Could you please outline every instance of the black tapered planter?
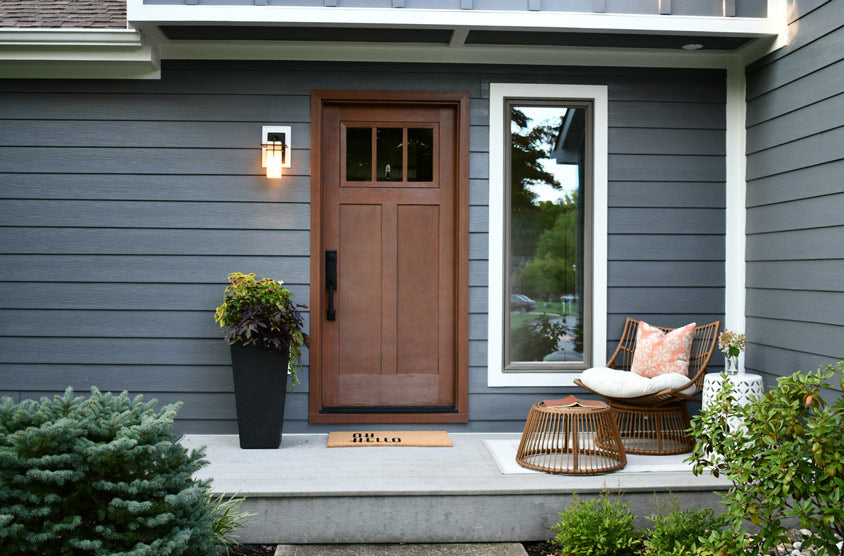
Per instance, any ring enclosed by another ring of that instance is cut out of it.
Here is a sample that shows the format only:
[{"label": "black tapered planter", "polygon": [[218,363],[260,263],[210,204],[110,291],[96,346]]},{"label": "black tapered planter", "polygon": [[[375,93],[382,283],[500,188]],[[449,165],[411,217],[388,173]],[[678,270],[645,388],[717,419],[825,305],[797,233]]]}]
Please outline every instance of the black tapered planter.
[{"label": "black tapered planter", "polygon": [[281,351],[272,351],[257,347],[236,344],[231,346],[232,365],[235,391],[240,447],[246,449],[277,449],[281,442],[286,392],[289,349]]}]

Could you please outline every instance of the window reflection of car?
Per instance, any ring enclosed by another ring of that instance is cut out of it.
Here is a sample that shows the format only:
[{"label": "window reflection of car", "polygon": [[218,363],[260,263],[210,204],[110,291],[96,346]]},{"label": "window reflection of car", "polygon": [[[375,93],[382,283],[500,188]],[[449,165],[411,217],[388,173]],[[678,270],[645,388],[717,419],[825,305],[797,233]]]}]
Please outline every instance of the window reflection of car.
[{"label": "window reflection of car", "polygon": [[524,295],[518,294],[511,294],[510,299],[510,311],[518,311],[529,312],[535,310],[536,306],[536,302]]}]

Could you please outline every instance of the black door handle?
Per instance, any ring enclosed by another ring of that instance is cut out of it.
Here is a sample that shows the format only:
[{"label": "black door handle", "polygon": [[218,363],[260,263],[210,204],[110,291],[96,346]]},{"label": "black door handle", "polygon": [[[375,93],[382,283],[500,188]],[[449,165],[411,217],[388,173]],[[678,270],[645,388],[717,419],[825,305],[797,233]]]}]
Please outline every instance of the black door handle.
[{"label": "black door handle", "polygon": [[328,307],[326,316],[327,320],[332,321],[336,320],[336,312],[334,308],[334,292],[337,288],[337,250],[326,250],[325,257],[326,287],[328,291]]}]

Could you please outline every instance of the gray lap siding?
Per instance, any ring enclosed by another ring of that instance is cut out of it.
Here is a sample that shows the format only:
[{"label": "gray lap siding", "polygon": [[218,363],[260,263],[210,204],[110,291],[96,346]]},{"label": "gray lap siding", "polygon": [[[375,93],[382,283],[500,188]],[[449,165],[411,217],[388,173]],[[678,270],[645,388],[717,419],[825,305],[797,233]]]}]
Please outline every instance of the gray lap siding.
[{"label": "gray lap siding", "polygon": [[[723,319],[725,74],[719,70],[573,68],[324,63],[164,62],[161,81],[0,81],[0,391],[20,399],[74,389],[128,390],[167,402],[184,400],[177,427],[180,432],[233,433],[236,429],[228,350],[211,315],[221,297],[227,273],[237,270],[283,279],[300,303],[309,303],[309,96],[312,89],[365,89],[468,90],[471,96],[470,159],[469,424],[449,426],[454,431],[519,431],[532,401],[574,389],[548,388],[490,388],[486,386],[489,130],[489,82],[605,84],[609,87],[608,354],[618,338],[625,315],[632,315],[670,326]],[[293,125],[293,167],[278,183],[263,179],[258,158],[259,125],[276,123]],[[288,400],[286,432],[325,431],[307,422],[308,373]]]}]

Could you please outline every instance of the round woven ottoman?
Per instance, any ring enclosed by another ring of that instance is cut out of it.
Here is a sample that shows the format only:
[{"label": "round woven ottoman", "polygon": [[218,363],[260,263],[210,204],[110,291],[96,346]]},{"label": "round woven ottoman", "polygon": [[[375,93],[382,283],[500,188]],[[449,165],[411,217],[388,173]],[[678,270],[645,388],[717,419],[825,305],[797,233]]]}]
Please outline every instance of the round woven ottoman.
[{"label": "round woven ottoman", "polygon": [[600,474],[622,469],[626,464],[626,456],[615,420],[609,406],[602,402],[590,400],[581,400],[571,396],[562,400],[547,400],[532,405],[515,459],[524,468],[556,474]]}]

